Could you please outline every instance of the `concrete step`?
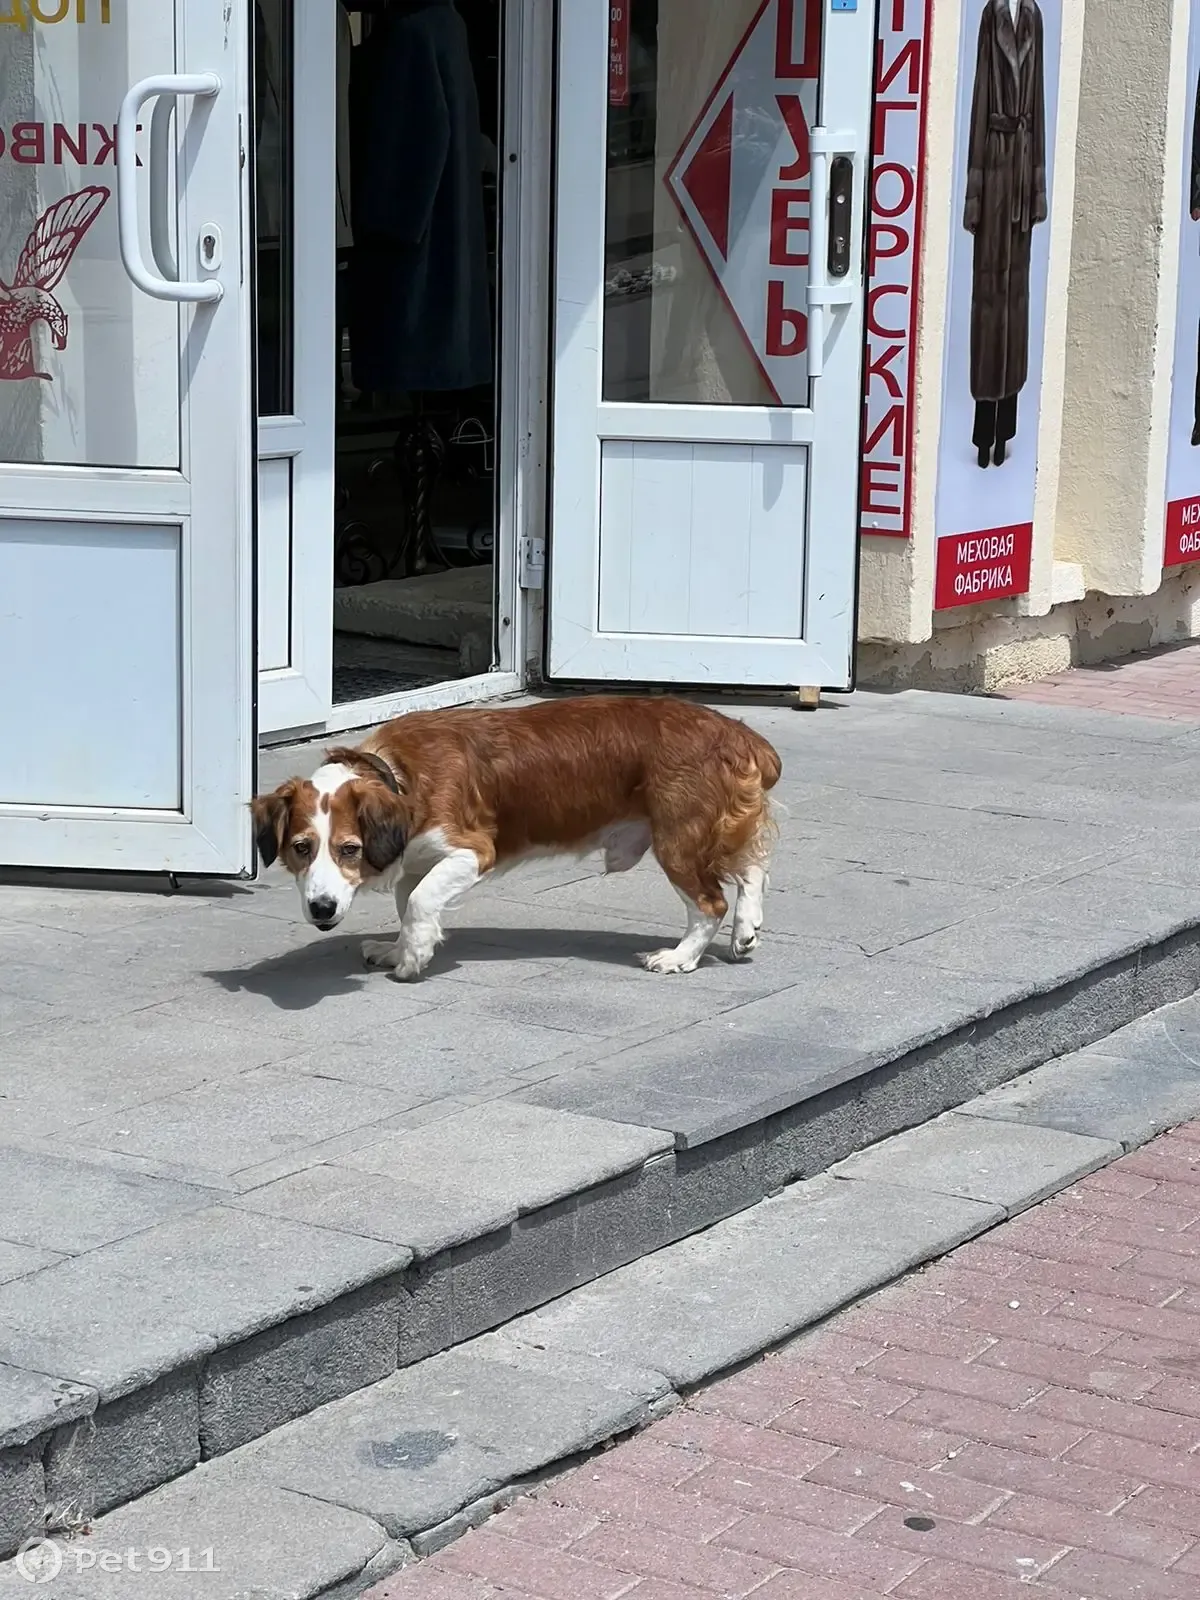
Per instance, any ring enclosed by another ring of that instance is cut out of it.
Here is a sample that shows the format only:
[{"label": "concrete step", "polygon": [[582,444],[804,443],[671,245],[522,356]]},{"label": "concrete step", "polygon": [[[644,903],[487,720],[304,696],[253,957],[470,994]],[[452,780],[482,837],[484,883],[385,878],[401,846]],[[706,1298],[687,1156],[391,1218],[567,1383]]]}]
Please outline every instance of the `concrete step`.
[{"label": "concrete step", "polygon": [[[62,1563],[53,1592],[64,1600],[152,1600],[163,1592],[225,1600],[256,1594],[351,1596],[394,1569],[449,1542],[557,1467],[654,1420],[694,1387],[815,1326],[839,1309],[1200,1112],[1200,1001],[1192,1000],[1118,1032],[1099,1047],[1052,1062],[923,1126],[897,1135],[698,1234],[625,1266],[491,1332],[423,1360],[202,1465],[92,1524],[86,1537],[63,1538],[0,1566],[0,1600],[23,1597],[38,1562]],[[149,1567],[151,1548],[175,1564],[166,1574]]]},{"label": "concrete step", "polygon": [[118,1164],[54,1157],[13,1144],[0,1150],[0,1187],[8,1212],[0,1236],[20,1241],[22,1215],[45,1210],[50,1195],[72,1230],[121,1222],[113,1241],[57,1264],[51,1304],[44,1255],[18,1242],[2,1245],[0,1297],[0,1556],[43,1527],[86,1521],[327,1404],[452,1348],[735,1214],[853,1154],[1194,991],[1200,983],[1200,930],[1171,926],[1150,938],[1113,933],[1111,958],[1016,989],[996,1008],[945,999],[939,1023],[914,1029],[905,993],[889,1020],[886,979],[877,984],[862,1031],[879,1042],[864,1051],[845,1030],[844,1009],[832,1009],[827,1042],[812,1006],[760,1015],[764,1000],[613,1058],[601,1073],[570,1077],[575,1109],[533,1103],[546,1089],[474,1106],[237,1193],[147,1178]]}]

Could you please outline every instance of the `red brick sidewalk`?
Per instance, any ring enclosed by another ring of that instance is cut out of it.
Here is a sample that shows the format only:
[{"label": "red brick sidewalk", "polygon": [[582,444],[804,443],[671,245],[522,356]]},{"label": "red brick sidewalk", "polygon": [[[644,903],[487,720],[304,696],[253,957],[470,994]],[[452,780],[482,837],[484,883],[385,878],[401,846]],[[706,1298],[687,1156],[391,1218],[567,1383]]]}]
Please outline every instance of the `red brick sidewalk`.
[{"label": "red brick sidewalk", "polygon": [[543,1487],[437,1555],[371,1591],[372,1600],[489,1600],[500,1592],[546,1600],[703,1600],[706,1595],[778,1600],[1193,1600],[1200,1596],[1200,1122],[1163,1138],[828,1323],[820,1333],[698,1394],[656,1426]]},{"label": "red brick sidewalk", "polygon": [[1156,718],[1200,722],[1200,643],[1147,653],[1105,665],[1079,668],[1027,685],[1014,686],[1004,691],[1001,697],[1106,710]]}]

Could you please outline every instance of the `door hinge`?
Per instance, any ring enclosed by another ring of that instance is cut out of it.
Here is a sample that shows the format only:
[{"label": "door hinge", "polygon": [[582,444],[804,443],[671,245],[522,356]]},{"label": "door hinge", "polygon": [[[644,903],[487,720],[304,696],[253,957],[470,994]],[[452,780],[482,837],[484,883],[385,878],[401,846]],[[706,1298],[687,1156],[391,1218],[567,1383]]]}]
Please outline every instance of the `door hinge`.
[{"label": "door hinge", "polygon": [[544,587],[545,569],[545,539],[528,536],[520,540],[518,579],[519,587],[524,590],[540,590]]}]

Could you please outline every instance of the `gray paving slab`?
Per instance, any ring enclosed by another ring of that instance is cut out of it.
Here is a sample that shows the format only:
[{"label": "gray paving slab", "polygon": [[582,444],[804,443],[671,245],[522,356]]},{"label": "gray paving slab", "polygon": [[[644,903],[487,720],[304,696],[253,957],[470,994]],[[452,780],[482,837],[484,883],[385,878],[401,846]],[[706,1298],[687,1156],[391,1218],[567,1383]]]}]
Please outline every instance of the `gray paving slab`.
[{"label": "gray paving slab", "polygon": [[432,1194],[450,1197],[459,1189],[495,1202],[513,1215],[534,1210],[642,1166],[653,1155],[672,1148],[673,1140],[668,1132],[617,1124],[530,1105],[501,1101],[468,1109],[417,1131],[394,1134],[344,1157],[340,1165],[417,1184]]},{"label": "gray paving slab", "polygon": [[520,1093],[524,1102],[618,1122],[670,1129],[681,1150],[706,1143],[820,1093],[860,1073],[864,1055],[854,1047],[817,1040],[758,1032],[741,1020],[745,1006],[730,1015],[682,1029],[609,1058],[600,1065],[541,1080]]},{"label": "gray paving slab", "polygon": [[59,1426],[89,1415],[96,1409],[97,1395],[93,1389],[0,1362],[0,1451],[29,1443],[52,1426]]},{"label": "gray paving slab", "polygon": [[1128,1150],[1181,1123],[1200,1116],[1200,1063],[1189,1060],[1163,1040],[1157,1059],[1122,1055],[1119,1045],[1107,1039],[1102,1045],[1049,1063],[960,1106],[962,1115],[1029,1124],[1120,1143]]},{"label": "gray paving slab", "polygon": [[845,1160],[832,1169],[836,1176],[890,1184],[933,1194],[961,1196],[1003,1208],[1009,1214],[1041,1200],[1069,1182],[1110,1162],[1122,1153],[1121,1146],[1109,1139],[1089,1137],[1045,1127],[1019,1125],[950,1113],[920,1127],[895,1136]]},{"label": "gray paving slab", "polygon": [[[5,1105],[17,1102],[42,1116],[47,1124],[65,1129],[146,1100],[185,1091],[207,1081],[227,1077],[296,1052],[295,1042],[268,1039],[213,1019],[202,1028],[183,1026],[176,1008],[156,1006],[85,1025],[67,1021],[25,1027],[0,1040],[0,1094]],[[0,1138],[6,1133],[7,1121],[0,1116]]]},{"label": "gray paving slab", "polygon": [[[1097,916],[1088,921],[1055,918],[1017,908],[998,915],[963,924],[908,942],[900,953],[911,966],[965,975],[979,971],[981,947],[988,951],[987,969],[998,978],[1017,986],[1038,984],[1041,988],[1066,983],[1138,948],[1145,936],[1129,928],[1114,928]],[[1156,937],[1164,938],[1178,925],[1172,921],[1170,926],[1160,924],[1155,930]]]},{"label": "gray paving slab", "polygon": [[516,1219],[516,1202],[508,1194],[477,1194],[460,1186],[451,1173],[451,1182],[437,1193],[404,1178],[399,1171],[387,1175],[322,1163],[247,1191],[234,1202],[241,1208],[409,1247],[420,1258],[491,1233]]},{"label": "gray paving slab", "polygon": [[705,1233],[658,1252],[513,1323],[507,1331],[512,1339],[555,1350],[583,1353],[665,1374],[674,1385],[689,1386],[781,1340],[919,1262],[949,1249],[1002,1219],[999,1206],[868,1182],[853,1182],[824,1178],[800,1185]]},{"label": "gray paving slab", "polygon": [[429,1009],[352,1042],[332,1041],[288,1059],[287,1072],[302,1072],[387,1091],[410,1108],[443,1098],[466,1096],[489,1088],[506,1076],[519,1083],[545,1064],[587,1045],[602,1046],[603,1036],[570,1033],[495,1016],[449,1003]]},{"label": "gray paving slab", "polygon": [[1038,920],[1052,920],[1056,927],[1066,923],[1098,925],[1107,929],[1128,930],[1164,937],[1179,928],[1195,925],[1200,919],[1200,899],[1195,888],[1180,885],[1132,880],[1113,873],[1109,862],[1102,866],[1045,887],[1024,889],[1014,897],[1012,909],[1019,917],[1033,916]]},{"label": "gray paving slab", "polygon": [[0,1361],[95,1386],[105,1399],[117,1398],[226,1345],[317,1308],[363,1284],[403,1270],[411,1256],[400,1247],[219,1206],[165,1221],[134,1237],[105,1246],[0,1287]]},{"label": "gray paving slab", "polygon": [[7,993],[0,988],[0,1041],[15,1032],[20,1032],[36,1026],[46,1026],[60,1015],[49,1002],[30,1000],[22,996]]},{"label": "gray paving slab", "polygon": [[[0,904],[6,924],[14,922],[58,930],[67,933],[87,935],[129,927],[161,915],[174,915],[183,904],[207,900],[212,892],[201,889],[171,892],[163,879],[154,888],[127,881],[119,888],[91,884],[78,887],[59,881],[57,875],[7,872],[0,871]],[[228,892],[222,884],[214,892],[223,900]]]},{"label": "gray paving slab", "polygon": [[647,1420],[654,1400],[669,1391],[663,1376],[587,1355],[568,1357],[492,1335],[425,1361],[366,1391],[306,1417],[241,1452],[228,1468],[234,1481],[267,1481],[303,1495],[361,1512],[396,1537],[432,1527],[463,1507],[508,1483]]},{"label": "gray paving slab", "polygon": [[273,1066],[248,1071],[228,1080],[205,1085],[85,1124],[81,1136],[99,1147],[177,1163],[200,1162],[213,1173],[232,1174],[293,1149],[323,1141],[350,1130],[369,1128],[406,1109],[409,1102],[402,1095],[301,1071],[283,1072]]},{"label": "gray paving slab", "polygon": [[[233,1482],[219,1465],[199,1467],[184,1478],[98,1520],[85,1537],[55,1541],[57,1572],[45,1589],[60,1600],[159,1600],[164,1594],[183,1600],[309,1600],[362,1570],[388,1543],[382,1528],[362,1515],[262,1483]],[[11,1562],[0,1564],[0,1600],[27,1600],[34,1587]],[[150,1551],[169,1553],[171,1564],[162,1568],[160,1554],[151,1562]]]},{"label": "gray paving slab", "polygon": [[1115,1056],[1154,1063],[1174,1055],[1179,1057],[1181,1066],[1200,1067],[1200,998],[1188,998],[1161,1008],[1108,1035],[1104,1041],[1105,1052]]},{"label": "gray paving slab", "polygon": [[[0,1145],[0,1230],[10,1240],[38,1251],[79,1254],[140,1232],[165,1219],[212,1204],[213,1194],[205,1189],[108,1169],[84,1160],[44,1154]],[[0,1246],[0,1273],[4,1262]]]},{"label": "gray paving slab", "polygon": [[23,1243],[16,1243],[0,1239],[0,1283],[11,1281],[51,1266],[62,1259],[62,1255],[31,1247]]},{"label": "gray paving slab", "polygon": [[997,910],[1002,903],[997,890],[896,874],[873,873],[850,867],[801,890],[772,893],[769,902],[770,923],[781,930],[848,945],[869,956],[904,945],[922,936],[965,923],[969,918]]}]

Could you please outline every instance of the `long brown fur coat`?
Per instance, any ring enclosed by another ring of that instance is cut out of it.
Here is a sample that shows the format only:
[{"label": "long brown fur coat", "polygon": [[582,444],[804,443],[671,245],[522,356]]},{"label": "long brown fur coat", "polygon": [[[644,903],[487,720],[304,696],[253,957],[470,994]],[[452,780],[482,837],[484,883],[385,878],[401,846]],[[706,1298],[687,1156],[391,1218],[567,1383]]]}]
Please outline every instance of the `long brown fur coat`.
[{"label": "long brown fur coat", "polygon": [[1043,23],[1037,0],[1019,0],[1015,28],[1008,0],[985,0],[979,28],[977,61],[968,137],[965,227],[974,237],[969,388],[975,400],[996,401],[1018,394],[1028,376],[1030,259],[1032,227],[1047,217]]}]

